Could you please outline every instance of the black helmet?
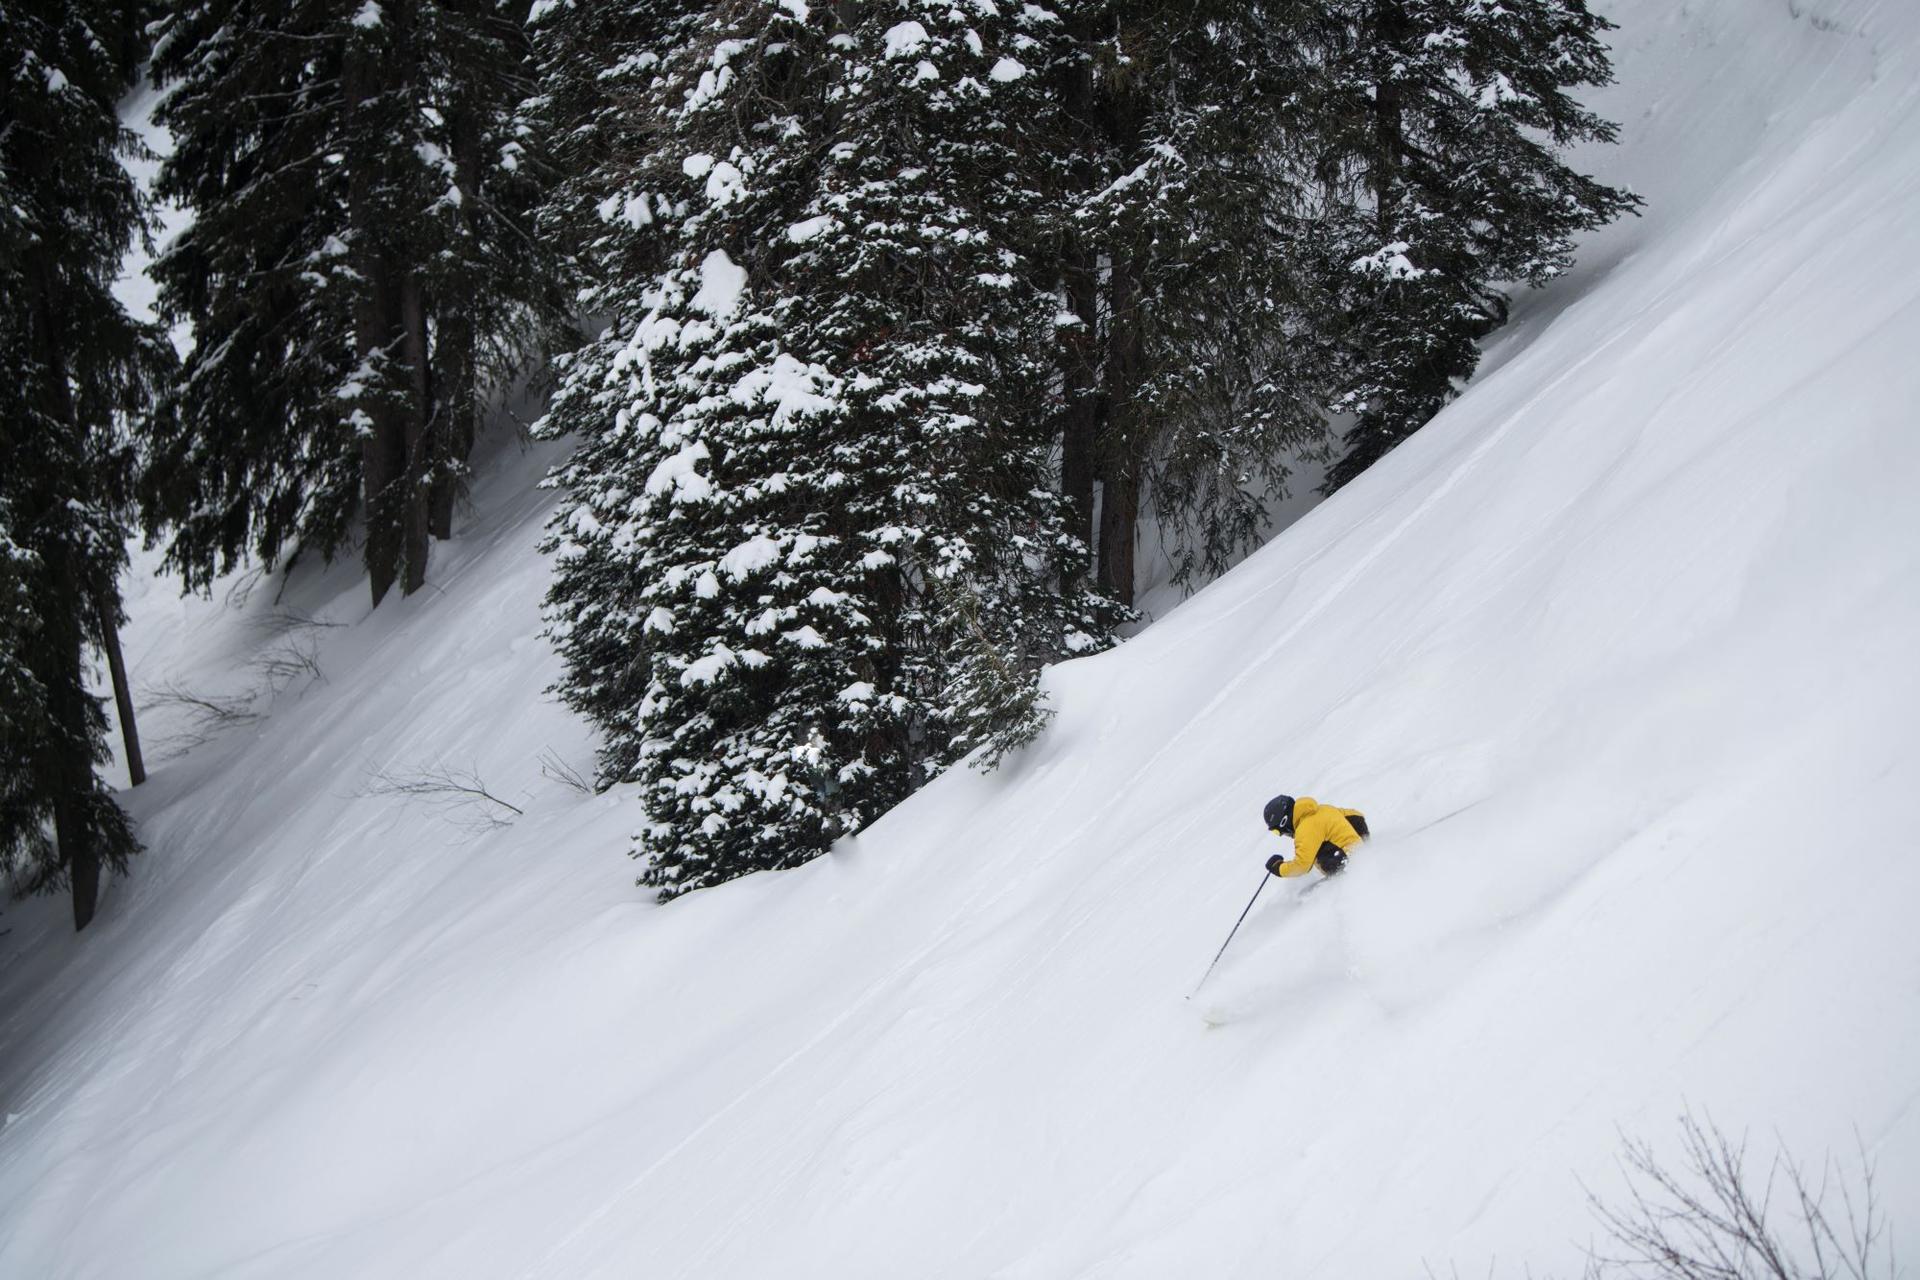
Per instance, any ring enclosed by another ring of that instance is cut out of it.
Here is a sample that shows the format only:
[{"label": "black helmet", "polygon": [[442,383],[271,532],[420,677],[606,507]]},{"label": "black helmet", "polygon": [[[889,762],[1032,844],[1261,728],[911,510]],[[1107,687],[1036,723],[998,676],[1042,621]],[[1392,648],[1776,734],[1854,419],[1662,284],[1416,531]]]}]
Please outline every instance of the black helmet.
[{"label": "black helmet", "polygon": [[1294,797],[1280,794],[1269,801],[1264,810],[1264,819],[1269,828],[1285,834],[1291,834],[1293,826]]}]

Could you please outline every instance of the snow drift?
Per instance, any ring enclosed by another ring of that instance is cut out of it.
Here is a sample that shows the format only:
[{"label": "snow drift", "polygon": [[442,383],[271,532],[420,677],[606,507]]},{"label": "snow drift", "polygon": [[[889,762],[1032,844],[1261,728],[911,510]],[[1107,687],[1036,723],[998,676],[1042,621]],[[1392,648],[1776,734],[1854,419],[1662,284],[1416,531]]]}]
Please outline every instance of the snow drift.
[{"label": "snow drift", "polygon": [[[41,1276],[1352,1277],[1578,1271],[1586,1184],[1608,1190],[1621,1129],[1665,1144],[1684,1107],[1781,1139],[1805,1157],[1863,1144],[1910,1239],[1920,1198],[1920,865],[1903,817],[1920,785],[1920,359],[1920,14],[1906,3],[1615,0],[1623,146],[1590,162],[1649,197],[1647,217],[1601,237],[1575,277],[1530,300],[1471,390],[1411,443],[1123,649],[1052,671],[1053,729],[1000,774],[953,773],[821,862],[655,907],[630,886],[628,798],[584,797],[542,771],[540,752],[582,766],[591,744],[540,692],[556,669],[536,630],[541,454],[499,459],[433,591],[367,615],[355,573],[302,574],[208,606],[152,582],[137,599],[128,656],[147,681],[239,697],[260,719],[225,726],[128,797],[150,849],[83,938],[63,933],[60,903],[8,907],[0,1065],[0,1275]],[[1202,996],[1183,1000],[1261,874],[1263,801],[1281,789],[1366,808],[1377,838],[1326,893],[1269,888]],[[468,772],[523,812],[410,802],[382,784],[437,768]],[[325,674],[263,691],[260,659],[292,636]],[[178,706],[154,711],[150,736],[195,732]]]}]

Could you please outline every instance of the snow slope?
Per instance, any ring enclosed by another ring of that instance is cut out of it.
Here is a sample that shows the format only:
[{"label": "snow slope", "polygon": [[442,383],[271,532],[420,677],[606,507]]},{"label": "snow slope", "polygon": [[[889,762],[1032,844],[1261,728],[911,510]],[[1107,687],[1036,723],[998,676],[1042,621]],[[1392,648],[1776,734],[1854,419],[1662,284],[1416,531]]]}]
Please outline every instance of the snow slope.
[{"label": "snow slope", "polygon": [[[823,861],[655,907],[629,885],[627,799],[582,796],[541,774],[540,749],[583,764],[585,734],[538,693],[555,666],[535,630],[540,455],[502,457],[430,592],[368,614],[352,571],[298,575],[211,606],[147,585],[128,647],[147,683],[247,694],[279,611],[352,624],[295,630],[326,676],[254,698],[260,716],[162,764],[130,800],[151,850],[83,939],[62,932],[62,903],[7,907],[0,947],[0,1276],[1343,1277],[1576,1273],[1589,1226],[1579,1183],[1609,1189],[1621,1129],[1668,1147],[1686,1106],[1814,1156],[1863,1143],[1911,1242],[1920,1198],[1920,870],[1905,814],[1920,784],[1920,215],[1920,8],[1904,1],[1614,0],[1624,146],[1594,160],[1650,197],[1647,217],[1602,236],[1576,277],[1531,301],[1470,392],[1411,443],[1123,649],[1051,672],[1057,724],[1000,774],[953,773]],[[1269,887],[1203,996],[1183,1001],[1261,874],[1260,804],[1281,789],[1366,807],[1378,838],[1327,893]],[[526,813],[504,828],[380,793],[371,775],[468,767]],[[150,736],[182,732],[178,710],[157,709]]]}]

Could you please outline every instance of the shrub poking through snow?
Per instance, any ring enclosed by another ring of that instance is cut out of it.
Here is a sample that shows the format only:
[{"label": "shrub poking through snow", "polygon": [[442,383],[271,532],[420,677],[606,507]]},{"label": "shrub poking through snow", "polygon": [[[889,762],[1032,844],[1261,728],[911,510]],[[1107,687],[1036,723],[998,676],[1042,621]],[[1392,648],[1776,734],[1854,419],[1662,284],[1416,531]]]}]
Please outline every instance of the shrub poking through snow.
[{"label": "shrub poking through snow", "polygon": [[1745,1140],[1732,1139],[1711,1122],[1688,1115],[1681,1120],[1681,1148],[1677,1165],[1661,1158],[1650,1143],[1632,1140],[1625,1148],[1628,1194],[1620,1204],[1589,1198],[1609,1242],[1592,1253],[1587,1280],[1623,1277],[1650,1280],[1872,1280],[1896,1275],[1888,1221],[1876,1201],[1872,1165],[1863,1152],[1859,1174],[1851,1180],[1829,1162],[1813,1174],[1782,1150],[1759,1173],[1748,1166]]}]

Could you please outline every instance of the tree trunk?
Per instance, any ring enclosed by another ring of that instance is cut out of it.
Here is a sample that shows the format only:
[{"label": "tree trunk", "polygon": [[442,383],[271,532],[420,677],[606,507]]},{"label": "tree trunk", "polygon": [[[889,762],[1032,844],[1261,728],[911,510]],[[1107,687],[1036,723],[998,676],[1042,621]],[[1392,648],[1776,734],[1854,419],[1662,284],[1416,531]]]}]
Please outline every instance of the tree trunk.
[{"label": "tree trunk", "polygon": [[[399,575],[403,546],[401,528],[405,506],[402,487],[407,461],[405,426],[391,369],[399,338],[394,266],[383,247],[384,219],[375,199],[375,166],[371,156],[355,148],[347,156],[349,220],[354,232],[353,257],[360,288],[354,303],[355,349],[366,384],[357,407],[361,415],[363,489],[367,529],[364,553],[373,604],[377,608]],[[361,35],[349,39],[341,79],[350,119],[363,135],[379,132],[362,114],[380,86],[380,67]],[[368,149],[378,143],[362,141]]]},{"label": "tree trunk", "polygon": [[1112,455],[1103,475],[1100,515],[1099,570],[1098,582],[1103,595],[1123,605],[1132,606],[1135,596],[1137,521],[1141,489],[1138,465],[1123,455]]},{"label": "tree trunk", "polygon": [[475,441],[478,410],[475,382],[473,324],[456,306],[438,319],[434,335],[433,359],[438,381],[429,505],[429,525],[432,536],[443,541],[451,538],[454,509],[461,491],[465,467]]},{"label": "tree trunk", "polygon": [[1077,244],[1067,251],[1063,269],[1068,304],[1080,324],[1063,332],[1060,350],[1065,403],[1062,418],[1061,457],[1061,486],[1071,514],[1070,531],[1083,542],[1083,552],[1066,577],[1079,578],[1087,572],[1095,545],[1094,496],[1097,439],[1102,415],[1099,392],[1098,285],[1090,253]]},{"label": "tree trunk", "polygon": [[430,511],[434,468],[439,454],[430,375],[426,304],[417,271],[405,268],[400,288],[401,347],[410,385],[404,417],[406,469],[402,479],[403,595],[411,595],[424,585],[430,546]]},{"label": "tree trunk", "polygon": [[[59,605],[41,616],[50,652],[56,656],[57,670],[40,673],[47,689],[52,717],[60,732],[50,773],[54,781],[54,819],[57,855],[68,876],[76,932],[84,929],[94,916],[97,903],[101,857],[88,800],[94,788],[90,699],[84,687],[83,660],[85,641],[83,603],[87,598],[86,566],[79,562],[78,550],[69,543],[51,550],[49,569]],[[73,431],[73,407],[65,392],[64,362],[56,366],[58,412]]]},{"label": "tree trunk", "polygon": [[365,553],[373,604],[377,607],[398,577],[403,548],[402,530],[407,453],[404,421],[396,409],[389,367],[394,341],[394,322],[388,264],[376,254],[362,265],[362,297],[356,302],[356,348],[364,367],[372,368],[375,385],[361,407],[370,421],[363,439],[363,475],[367,528]]},{"label": "tree trunk", "polygon": [[76,792],[64,790],[54,805],[55,832],[61,859],[67,867],[75,931],[83,931],[96,915],[100,874],[100,859]]},{"label": "tree trunk", "polygon": [[1373,55],[1375,68],[1373,185],[1376,202],[1378,233],[1383,245],[1398,240],[1399,212],[1398,174],[1402,150],[1402,90],[1393,73],[1406,22],[1398,0],[1380,0],[1376,8]]},{"label": "tree trunk", "polygon": [[[1096,410],[1097,438],[1095,451],[1102,483],[1096,561],[1098,586],[1109,599],[1130,607],[1135,600],[1137,527],[1145,462],[1152,450],[1151,430],[1141,400],[1146,380],[1141,249],[1123,226],[1105,246],[1106,327],[1101,392]],[[1143,105],[1137,98],[1139,88],[1122,78],[1103,85],[1089,111],[1096,127],[1104,131],[1120,173],[1129,172],[1145,159]]]},{"label": "tree trunk", "polygon": [[[477,436],[478,398],[474,322],[464,307],[441,298],[434,333],[434,368],[438,371],[439,421],[429,517],[432,536],[444,540],[451,538],[453,515],[466,465]],[[478,224],[481,205],[481,130],[471,107],[463,104],[454,107],[451,125],[455,183],[462,196],[461,215],[469,233],[477,242],[485,232]]]},{"label": "tree trunk", "polygon": [[471,329],[464,320],[443,319],[437,345],[441,353],[440,365],[450,380],[439,406],[434,469],[431,479],[429,502],[430,535],[443,541],[451,538],[454,509],[462,488],[461,476],[476,439],[477,401],[470,354],[447,348],[471,347]]},{"label": "tree trunk", "polygon": [[1131,250],[1117,248],[1110,263],[1109,293],[1110,305],[1107,369],[1107,423],[1100,449],[1102,468],[1098,583],[1105,594],[1122,604],[1132,605],[1135,594],[1135,549],[1144,464],[1149,445],[1140,397],[1144,380],[1144,348],[1137,258]]},{"label": "tree trunk", "polygon": [[[84,929],[95,915],[100,877],[100,851],[88,801],[94,786],[89,699],[83,681],[85,570],[71,544],[58,549],[51,580],[63,605],[43,618],[43,626],[49,630],[49,652],[57,650],[58,670],[44,674],[53,718],[61,731],[51,775],[55,781],[53,810],[58,857],[67,872],[76,932]],[[70,403],[62,407],[70,415]]]},{"label": "tree trunk", "polygon": [[[68,874],[76,932],[84,929],[96,913],[100,856],[85,799],[93,787],[90,726],[82,670],[85,636],[82,610],[90,597],[85,566],[71,536],[57,539],[40,551],[52,597],[41,616],[42,633],[37,640],[42,665],[33,672],[47,693],[49,716],[57,732],[45,775],[51,782],[57,860]],[[41,260],[34,268],[29,306],[35,319],[29,330],[40,367],[48,372],[44,380],[50,414],[67,434],[77,484],[63,497],[56,491],[42,492],[52,510],[37,514],[35,524],[52,523],[55,512],[90,486],[88,448],[71,392],[68,357],[59,323],[58,286]]]},{"label": "tree trunk", "polygon": [[[1064,401],[1061,428],[1061,489],[1070,509],[1070,531],[1084,546],[1080,557],[1062,571],[1069,583],[1096,571],[1095,483],[1098,471],[1098,446],[1104,421],[1101,381],[1103,358],[1100,329],[1101,284],[1096,251],[1081,229],[1067,229],[1060,251],[1062,281],[1068,308],[1079,324],[1060,331],[1059,353]],[[1106,128],[1096,105],[1092,64],[1084,61],[1064,69],[1059,91],[1067,116],[1091,138]],[[1089,190],[1096,180],[1092,162],[1084,157],[1073,165],[1072,186]],[[1077,33],[1077,38],[1091,43],[1092,33]]]},{"label": "tree trunk", "polygon": [[117,619],[103,592],[95,598],[103,649],[107,657],[124,746],[131,787],[141,785],[146,777],[126,668],[119,639]]}]

